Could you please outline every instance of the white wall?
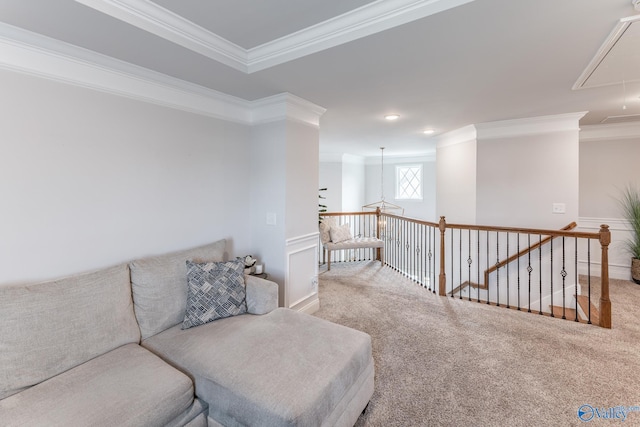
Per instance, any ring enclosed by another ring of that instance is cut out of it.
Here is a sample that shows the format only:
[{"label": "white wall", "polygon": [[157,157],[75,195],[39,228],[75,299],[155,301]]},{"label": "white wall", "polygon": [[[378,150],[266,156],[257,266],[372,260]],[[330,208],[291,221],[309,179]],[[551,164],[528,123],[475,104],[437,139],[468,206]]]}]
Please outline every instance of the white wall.
[{"label": "white wall", "polygon": [[580,171],[579,175],[580,187],[579,228],[585,231],[597,232],[601,224],[609,225],[612,239],[609,249],[609,269],[611,277],[629,280],[631,276],[630,271],[631,258],[624,246],[624,242],[630,235],[629,225],[623,220],[617,200],[620,194],[620,190],[629,184],[640,186],[640,169],[637,164],[640,157],[640,126],[636,124],[625,124],[623,125],[603,125],[582,127],[580,137]]},{"label": "white wall", "polygon": [[[384,164],[384,193],[385,201],[403,207],[405,216],[422,220],[433,221],[437,220],[436,215],[436,166],[435,157],[417,157],[412,158],[396,157],[385,157]],[[415,165],[422,165],[423,200],[399,200],[395,198],[396,180],[396,166]],[[380,159],[368,158],[366,169],[366,181],[365,204],[375,203],[381,199],[381,170]]]},{"label": "white wall", "polygon": [[252,131],[251,169],[257,177],[248,196],[252,201],[251,227],[254,240],[259,243],[258,261],[263,262],[270,279],[280,284],[279,301],[282,306],[309,311],[317,309],[318,303],[317,288],[312,280],[317,274],[317,235],[318,231],[317,214],[319,176],[318,161],[318,128],[289,119],[255,126]]},{"label": "white wall", "polygon": [[318,203],[327,206],[327,212],[339,212],[343,211],[342,204],[342,161],[334,162],[335,161],[327,162],[321,161],[319,165],[319,188],[327,188],[327,190],[320,193],[325,199],[319,200]]},{"label": "white wall", "polygon": [[[575,130],[550,132],[531,135],[516,135],[508,137],[498,137],[482,138],[478,132],[477,161],[477,224],[558,229],[578,219],[579,188],[578,183],[578,132],[576,118]],[[553,214],[553,203],[563,203],[567,211],[563,214]]]},{"label": "white wall", "polygon": [[[281,121],[254,126],[251,132],[251,148],[247,154],[251,171],[249,174],[260,179],[253,179],[244,196],[251,204],[251,231],[255,242],[261,242],[254,254],[264,266],[265,272],[269,273],[269,278],[280,284],[281,302],[284,291],[283,285],[285,276],[285,238],[286,188],[285,184],[286,174],[286,122]],[[267,223],[268,216],[273,220],[271,224]]]},{"label": "white wall", "polygon": [[318,204],[319,172],[319,128],[294,121],[287,121],[287,176],[285,181],[287,190],[286,219],[286,267],[287,275],[285,279],[286,289],[284,303],[286,307],[308,312],[316,311],[319,305],[317,282],[318,266],[318,224],[317,220]]},{"label": "white wall", "polygon": [[459,130],[453,131],[441,136],[438,141],[436,153],[437,159],[437,175],[436,208],[438,216],[445,216],[448,223],[476,224],[477,196],[476,176],[477,172],[477,154],[476,131],[472,125]]},{"label": "white wall", "polygon": [[319,166],[319,188],[328,188],[321,194],[326,198],[318,203],[326,205],[328,212],[339,212],[360,211],[364,203],[365,197],[366,180],[365,173],[365,161],[364,157],[347,154],[343,154],[337,158],[321,159]]},{"label": "white wall", "polygon": [[347,212],[353,212],[360,211],[365,203],[365,161],[363,157],[348,154],[344,154],[342,164],[342,211]]},{"label": "white wall", "polygon": [[98,268],[139,257],[189,247],[223,238],[229,239],[228,256],[242,255],[253,250],[250,228],[250,189],[253,182],[247,158],[250,151],[249,127],[11,72],[0,71],[0,86],[3,98],[0,108],[3,135],[0,148],[0,284],[46,279]]},{"label": "white wall", "polygon": [[287,121],[286,152],[286,178],[284,182],[286,186],[287,203],[286,232],[286,238],[294,238],[318,232],[317,213],[317,206],[319,182],[319,133],[318,128],[295,121]]},{"label": "white wall", "polygon": [[600,139],[581,138],[580,147],[580,216],[596,218],[620,218],[621,214],[617,201],[621,190],[628,184],[640,185],[640,132],[637,136],[628,138]]}]

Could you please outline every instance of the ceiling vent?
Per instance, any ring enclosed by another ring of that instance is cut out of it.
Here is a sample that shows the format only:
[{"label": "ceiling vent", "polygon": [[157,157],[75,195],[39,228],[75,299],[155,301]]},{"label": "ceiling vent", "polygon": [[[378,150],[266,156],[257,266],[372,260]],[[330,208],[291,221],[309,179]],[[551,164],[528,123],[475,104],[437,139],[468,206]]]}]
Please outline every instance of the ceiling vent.
[{"label": "ceiling vent", "polygon": [[604,124],[626,123],[635,122],[640,122],[640,114],[633,114],[629,115],[623,115],[609,116],[602,120],[601,123]]}]

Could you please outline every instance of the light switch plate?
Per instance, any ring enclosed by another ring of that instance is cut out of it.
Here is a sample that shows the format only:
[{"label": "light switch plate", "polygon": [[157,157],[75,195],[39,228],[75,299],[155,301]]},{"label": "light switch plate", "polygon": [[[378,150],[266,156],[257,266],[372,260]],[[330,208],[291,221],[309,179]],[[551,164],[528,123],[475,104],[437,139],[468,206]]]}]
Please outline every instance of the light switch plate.
[{"label": "light switch plate", "polygon": [[566,212],[566,205],[563,203],[553,203],[552,209],[552,213],[557,214],[565,214]]},{"label": "light switch plate", "polygon": [[277,223],[276,217],[276,213],[268,212],[266,215],[266,224],[269,225],[275,226]]}]

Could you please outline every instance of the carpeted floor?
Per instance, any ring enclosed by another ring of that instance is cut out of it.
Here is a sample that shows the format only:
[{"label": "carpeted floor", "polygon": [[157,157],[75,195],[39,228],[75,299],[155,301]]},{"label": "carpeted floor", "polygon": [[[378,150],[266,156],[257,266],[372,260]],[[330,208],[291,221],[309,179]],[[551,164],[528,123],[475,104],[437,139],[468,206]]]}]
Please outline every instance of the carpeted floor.
[{"label": "carpeted floor", "polygon": [[[640,286],[629,281],[611,280],[611,292],[613,329],[609,330],[594,326],[434,295],[377,262],[333,263],[330,273],[321,268],[319,287],[321,308],[315,315],[369,333],[372,337],[376,374],[375,391],[367,410],[355,426],[539,426],[618,425],[623,419],[605,419],[603,411],[618,407],[617,414],[621,416],[620,406],[627,410],[624,427],[640,424],[640,393]],[[578,410],[582,407],[584,420],[594,415],[590,422],[584,422],[578,416]]]}]

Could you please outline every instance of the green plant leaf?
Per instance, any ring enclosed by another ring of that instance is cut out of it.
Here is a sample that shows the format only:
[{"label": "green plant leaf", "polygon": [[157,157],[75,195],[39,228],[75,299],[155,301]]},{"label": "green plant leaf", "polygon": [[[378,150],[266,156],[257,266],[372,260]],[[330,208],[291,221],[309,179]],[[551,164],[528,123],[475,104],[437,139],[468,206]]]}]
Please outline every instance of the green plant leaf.
[{"label": "green plant leaf", "polygon": [[620,198],[618,200],[622,212],[623,218],[627,221],[629,226],[631,229],[631,236],[625,242],[627,250],[633,258],[640,258],[640,190],[636,185],[628,184],[621,192]]}]

